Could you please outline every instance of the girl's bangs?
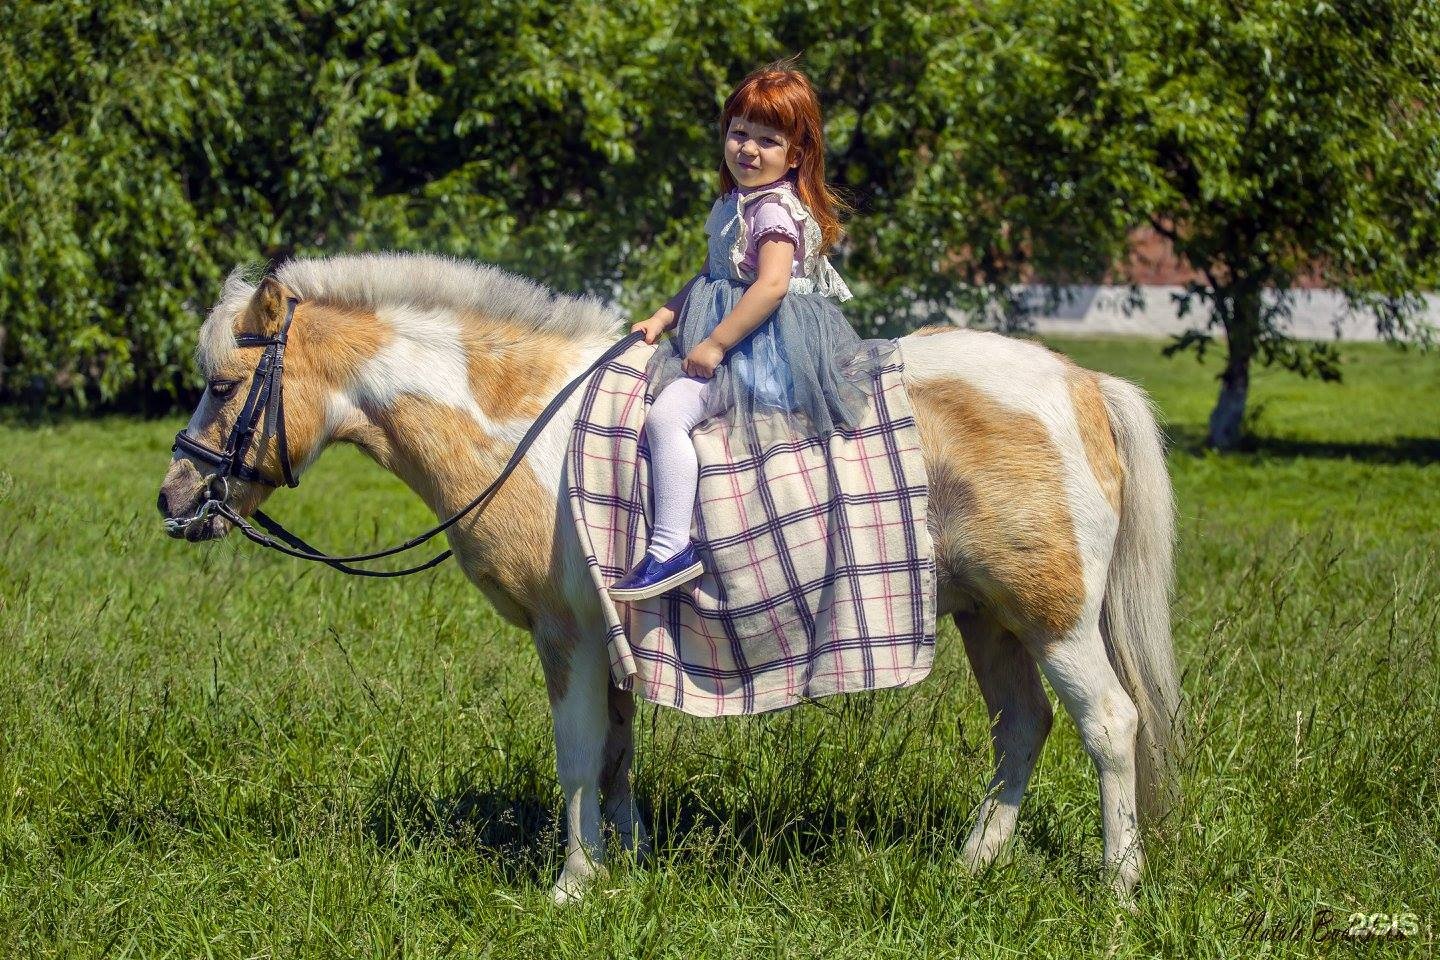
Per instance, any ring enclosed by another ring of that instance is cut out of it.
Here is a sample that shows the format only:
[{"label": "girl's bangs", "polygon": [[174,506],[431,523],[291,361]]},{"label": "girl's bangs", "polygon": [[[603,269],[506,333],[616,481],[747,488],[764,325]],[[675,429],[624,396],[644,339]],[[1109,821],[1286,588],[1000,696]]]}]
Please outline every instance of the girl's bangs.
[{"label": "girl's bangs", "polygon": [[781,130],[793,137],[801,131],[800,112],[792,98],[786,96],[784,90],[763,91],[758,83],[739,92],[726,114],[725,125],[727,129],[732,118],[740,117]]}]

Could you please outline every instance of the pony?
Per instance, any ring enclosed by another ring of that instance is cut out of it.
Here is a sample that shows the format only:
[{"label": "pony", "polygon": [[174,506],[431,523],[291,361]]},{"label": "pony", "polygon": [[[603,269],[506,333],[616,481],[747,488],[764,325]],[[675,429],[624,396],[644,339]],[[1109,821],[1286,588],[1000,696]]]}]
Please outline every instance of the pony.
[{"label": "pony", "polygon": [[[1117,894],[1128,899],[1143,869],[1141,827],[1163,815],[1175,798],[1180,695],[1170,630],[1174,507],[1161,436],[1148,396],[1127,381],[1083,368],[1036,343],[970,329],[928,326],[898,340],[928,477],[930,529],[936,553],[937,616],[953,616],[991,720],[994,771],[963,848],[964,863],[982,870],[1008,849],[1029,778],[1054,719],[1042,674],[1072,718],[1098,773],[1105,869]],[[253,285],[236,268],[201,328],[197,354],[207,385],[185,431],[190,437],[219,449],[238,416],[260,352],[251,345],[288,325],[282,430],[267,424],[250,448],[254,477],[224,484],[224,503],[243,518],[252,514],[279,483],[282,462],[300,475],[333,443],[351,443],[406,483],[438,516],[449,516],[490,483],[549,400],[620,335],[623,318],[595,298],[565,296],[492,266],[428,255],[368,254],[291,260]],[[551,709],[566,832],[565,861],[551,894],[558,903],[578,899],[604,871],[603,822],[612,824],[622,846],[643,856],[650,842],[631,791],[633,696],[610,683],[602,614],[584,562],[562,484],[568,438],[580,400],[577,392],[559,410],[488,505],[445,531],[460,567],[507,621],[531,631]],[[179,447],[169,465],[157,501],[172,535],[194,541],[222,537],[233,524],[213,513],[182,525],[213,492],[205,463]]]}]

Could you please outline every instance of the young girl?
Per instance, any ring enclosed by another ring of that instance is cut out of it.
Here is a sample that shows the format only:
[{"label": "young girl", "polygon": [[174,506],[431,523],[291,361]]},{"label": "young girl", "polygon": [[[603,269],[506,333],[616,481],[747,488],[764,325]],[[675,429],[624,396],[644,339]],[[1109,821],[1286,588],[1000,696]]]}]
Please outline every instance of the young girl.
[{"label": "young girl", "polygon": [[649,318],[634,325],[650,344],[673,325],[677,334],[654,352],[646,370],[654,399],[644,426],[650,446],[654,520],[649,547],[636,567],[608,589],[613,600],[633,601],[657,596],[700,575],[703,567],[689,534],[698,486],[698,462],[689,431],[712,416],[723,417],[734,447],[759,449],[761,423],[824,440],[837,428],[855,426],[870,402],[870,383],[896,345],[892,340],[861,341],[834,302],[848,300],[851,293],[823,255],[842,235],[836,212],[841,205],[825,184],[823,128],[816,94],[804,74],[779,64],[750,73],[726,101],[722,115],[723,155],[719,176],[724,193],[715,201],[706,224],[708,251],[706,269]]}]

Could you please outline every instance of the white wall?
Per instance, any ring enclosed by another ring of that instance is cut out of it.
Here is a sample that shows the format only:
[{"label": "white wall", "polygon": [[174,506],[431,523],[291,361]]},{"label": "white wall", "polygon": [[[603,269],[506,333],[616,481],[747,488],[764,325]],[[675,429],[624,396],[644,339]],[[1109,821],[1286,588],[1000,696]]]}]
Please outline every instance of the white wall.
[{"label": "white wall", "polygon": [[[1076,297],[1052,313],[1038,313],[1033,317],[1036,330],[1041,333],[1106,333],[1161,338],[1180,333],[1189,328],[1203,328],[1210,314],[1209,306],[1195,298],[1185,319],[1178,318],[1172,295],[1184,291],[1180,286],[1141,286],[1144,305],[1127,316],[1121,306],[1127,298],[1129,287],[1089,285],[1069,288]],[[1301,339],[1330,340],[1338,335],[1345,340],[1378,340],[1375,323],[1371,313],[1347,315],[1344,296],[1332,290],[1297,290],[1288,329],[1293,335]],[[1440,295],[1426,295],[1428,321],[1440,330]],[[1044,305],[1037,288],[1027,288],[1037,305]],[[955,310],[955,321],[964,322],[964,316]],[[1273,302],[1273,296],[1267,295],[1267,302]]]}]

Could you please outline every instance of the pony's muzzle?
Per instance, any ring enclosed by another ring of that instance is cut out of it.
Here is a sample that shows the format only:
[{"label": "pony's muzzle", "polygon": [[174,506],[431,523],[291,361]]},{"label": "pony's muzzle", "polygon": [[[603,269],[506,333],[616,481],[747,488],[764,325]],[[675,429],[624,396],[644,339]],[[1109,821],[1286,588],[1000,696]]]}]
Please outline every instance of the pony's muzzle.
[{"label": "pony's muzzle", "polygon": [[222,537],[228,530],[229,523],[213,512],[213,503],[223,502],[229,493],[227,481],[222,477],[204,478],[189,459],[179,458],[173,461],[157,497],[157,508],[162,516],[167,535],[173,538],[194,542]]}]

